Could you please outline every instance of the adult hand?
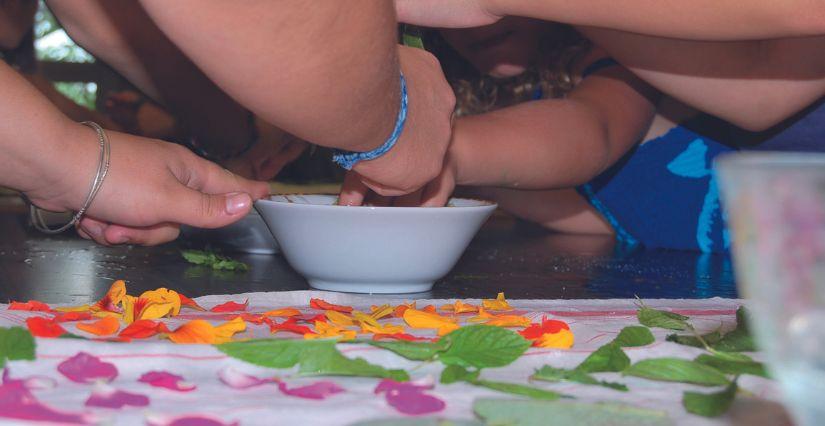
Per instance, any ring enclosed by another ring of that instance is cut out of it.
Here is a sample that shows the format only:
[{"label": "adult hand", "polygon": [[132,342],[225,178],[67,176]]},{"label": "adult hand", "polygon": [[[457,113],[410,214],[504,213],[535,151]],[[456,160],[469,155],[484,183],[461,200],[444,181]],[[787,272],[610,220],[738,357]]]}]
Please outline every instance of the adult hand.
[{"label": "adult hand", "polygon": [[383,196],[398,196],[411,193],[419,189],[432,180],[441,172],[445,153],[451,136],[451,124],[455,101],[455,96],[444,76],[437,59],[429,53],[420,49],[398,46],[401,68],[407,81],[408,97],[408,114],[403,132],[393,149],[377,159],[357,163],[353,169],[355,173],[350,179],[357,179],[362,185],[349,185],[354,191],[342,192],[339,199],[342,204],[357,205],[362,202],[367,188]]},{"label": "adult hand", "polygon": [[260,137],[259,141],[248,151],[241,156],[227,160],[224,164],[227,169],[243,177],[264,181],[271,180],[287,165],[298,158],[309,145],[308,143],[267,123],[259,121],[258,126]]},{"label": "adult hand", "polygon": [[482,26],[494,23],[503,17],[491,11],[487,1],[483,0],[395,0],[396,8],[399,22],[429,27],[448,28],[461,28]]},{"label": "adult hand", "polygon": [[[238,220],[247,214],[252,207],[252,202],[268,193],[268,184],[248,180],[237,176],[215,164],[199,158],[184,147],[160,141],[114,132],[107,132],[112,146],[109,172],[97,196],[78,227],[80,235],[102,244],[132,243],[146,245],[160,244],[177,238],[179,224],[208,228],[222,227]],[[66,142],[65,153],[72,156],[56,167],[44,171],[42,184],[24,192],[30,201],[39,207],[54,211],[78,210],[85,199],[99,156],[99,150],[94,131],[84,126],[71,126],[65,137]]]}]

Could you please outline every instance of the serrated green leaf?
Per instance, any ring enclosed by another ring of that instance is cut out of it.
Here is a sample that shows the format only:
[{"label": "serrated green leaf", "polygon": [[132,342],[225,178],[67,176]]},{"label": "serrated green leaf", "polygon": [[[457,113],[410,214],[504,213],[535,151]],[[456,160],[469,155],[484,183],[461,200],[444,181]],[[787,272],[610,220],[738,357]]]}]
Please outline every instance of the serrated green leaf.
[{"label": "serrated green leaf", "polygon": [[516,332],[499,327],[483,325],[473,325],[460,328],[442,337],[442,340],[446,340],[449,348],[438,355],[438,359],[446,365],[459,365],[465,367],[483,368],[494,367],[500,367],[508,365],[517,359],[529,348],[531,343]]},{"label": "serrated green leaf", "polygon": [[645,359],[634,364],[623,372],[624,375],[639,377],[654,380],[689,383],[706,386],[717,386],[730,384],[730,382],[724,374],[718,370],[710,366],[693,361],[677,358],[655,358],[653,359]]},{"label": "serrated green leaf", "polygon": [[590,385],[596,385],[605,387],[620,391],[627,391],[628,389],[626,385],[614,382],[600,381],[591,375],[579,370],[560,369],[545,365],[541,369],[537,370],[531,378],[535,380],[539,380],[552,382],[567,381]]},{"label": "serrated green leaf", "polygon": [[303,375],[326,375],[388,378],[399,381],[405,381],[410,378],[404,370],[389,370],[377,365],[371,364],[361,358],[351,359],[344,356],[336,349],[334,340],[261,339],[241,342],[234,342],[217,345],[218,349],[230,356],[257,365],[273,368],[289,368],[299,365],[299,373]]},{"label": "serrated green leaf", "polygon": [[637,318],[642,325],[649,327],[655,327],[676,330],[685,330],[690,327],[686,321],[690,318],[685,316],[671,312],[654,309],[645,306],[641,306],[637,312]]},{"label": "serrated green leaf", "polygon": [[618,344],[612,342],[600,347],[586,358],[576,369],[585,373],[608,372],[621,372],[630,366],[630,360]]},{"label": "serrated green leaf", "polygon": [[425,361],[434,359],[437,354],[446,350],[449,348],[449,340],[442,339],[436,342],[417,342],[395,341],[369,341],[367,344],[389,350],[407,359]]},{"label": "serrated green leaf", "polygon": [[655,339],[649,328],[642,326],[627,326],[622,329],[613,342],[617,344],[621,347],[636,347],[645,346],[654,343]]},{"label": "serrated green leaf", "polygon": [[190,263],[209,267],[214,270],[235,271],[247,271],[249,266],[244,263],[209,251],[193,250],[182,250],[181,255]]},{"label": "serrated green leaf", "polygon": [[738,387],[736,381],[733,381],[722,391],[707,394],[689,391],[684,392],[682,401],[685,410],[693,414],[708,417],[716,417],[722,415],[727,411],[734,400]]},{"label": "serrated green leaf", "polygon": [[736,328],[722,336],[718,331],[702,335],[700,339],[694,336],[680,335],[671,335],[667,336],[666,340],[681,344],[695,347],[704,348],[701,340],[705,341],[711,349],[726,352],[749,352],[756,351],[757,349],[754,339],[749,330],[748,320],[748,314],[744,307],[740,307],[736,312],[737,324]]},{"label": "serrated green leaf", "polygon": [[35,341],[32,335],[27,329],[20,327],[16,327],[4,328],[0,327],[0,368],[3,368],[8,360],[35,360]]},{"label": "serrated green leaf", "polygon": [[612,403],[587,403],[571,401],[552,401],[497,399],[482,398],[475,401],[473,405],[473,410],[487,425],[530,426],[604,425],[619,426],[662,426],[672,424],[666,412],[647,409]]},{"label": "serrated green leaf", "polygon": [[480,373],[480,370],[470,371],[463,367],[456,365],[450,365],[445,367],[440,377],[440,383],[445,384],[450,384],[458,382],[471,382],[477,379]]},{"label": "serrated green leaf", "polygon": [[535,399],[551,401],[566,396],[557,392],[515,383],[509,383],[485,380],[476,380],[472,382],[472,384],[501,392],[516,395],[524,396]]},{"label": "serrated green leaf", "polygon": [[731,357],[732,354],[722,353],[716,353],[713,355],[702,354],[695,359],[696,362],[711,366],[722,372],[727,374],[740,375],[748,374],[766,378],[770,378],[766,369],[763,363],[755,361],[746,356],[739,354],[741,357]]},{"label": "serrated green leaf", "polygon": [[701,336],[702,340],[695,336],[691,335],[685,335],[671,334],[666,337],[666,341],[668,341],[683,345],[700,348],[704,348],[703,339],[708,345],[712,345],[718,342],[722,337],[718,331],[715,331]]}]

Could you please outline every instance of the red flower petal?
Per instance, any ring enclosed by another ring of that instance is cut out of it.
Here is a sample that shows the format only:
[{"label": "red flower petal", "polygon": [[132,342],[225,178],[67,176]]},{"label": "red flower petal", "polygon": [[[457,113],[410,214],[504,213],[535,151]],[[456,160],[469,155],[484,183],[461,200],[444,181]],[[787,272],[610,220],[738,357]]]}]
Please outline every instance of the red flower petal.
[{"label": "red flower petal", "polygon": [[168,333],[170,331],[164,323],[158,321],[146,320],[137,320],[128,326],[119,333],[118,337],[141,339],[151,337],[159,333]]},{"label": "red flower petal", "polygon": [[193,309],[201,311],[205,311],[205,308],[202,307],[193,300],[182,294],[178,293],[181,302],[181,306],[185,306]]},{"label": "red flower petal", "polygon": [[62,322],[87,321],[92,319],[92,316],[90,312],[70,311],[72,312],[62,312],[55,315],[52,319],[53,322],[61,323]]},{"label": "red flower petal", "polygon": [[7,309],[10,310],[35,311],[46,312],[51,312],[52,310],[48,305],[42,302],[34,300],[29,300],[27,303],[12,301]]},{"label": "red flower petal", "polygon": [[29,330],[33,336],[47,338],[55,338],[66,334],[67,332],[63,327],[53,320],[42,317],[31,317],[26,319],[26,323]]},{"label": "red flower petal", "polygon": [[242,305],[233,301],[229,301],[225,303],[215,306],[210,309],[211,312],[223,312],[244,311],[247,309],[248,303],[248,298]]},{"label": "red flower petal", "polygon": [[347,313],[351,313],[354,309],[350,306],[345,306],[332,304],[327,302],[322,299],[318,298],[311,298],[310,303],[310,307],[314,309],[325,310],[331,310],[339,312]]},{"label": "red flower petal", "polygon": [[299,325],[295,322],[290,319],[283,322],[279,324],[273,321],[269,324],[271,333],[275,333],[279,331],[284,331],[302,335],[310,333],[314,333],[314,331],[308,327],[303,325]]}]

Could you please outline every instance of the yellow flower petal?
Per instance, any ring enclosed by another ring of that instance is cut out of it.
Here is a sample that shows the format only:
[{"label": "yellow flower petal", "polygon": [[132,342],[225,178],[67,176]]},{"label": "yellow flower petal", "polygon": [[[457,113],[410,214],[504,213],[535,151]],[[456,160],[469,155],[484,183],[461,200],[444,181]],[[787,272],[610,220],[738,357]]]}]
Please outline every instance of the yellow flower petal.
[{"label": "yellow flower petal", "polygon": [[371,306],[371,312],[370,316],[376,320],[378,320],[388,316],[392,314],[395,308],[387,304],[379,306]]},{"label": "yellow flower petal", "polygon": [[491,310],[504,311],[508,311],[513,309],[506,300],[503,292],[499,292],[496,299],[486,299],[482,301],[482,304],[485,309]]},{"label": "yellow flower petal", "polygon": [[299,315],[302,313],[298,309],[289,307],[291,308],[285,308],[272,310],[267,312],[263,313],[264,316],[277,317],[290,317]]},{"label": "yellow flower petal", "polygon": [[562,329],[555,333],[545,333],[536,340],[534,346],[545,348],[551,348],[568,349],[572,347],[574,343],[574,335],[570,330]]},{"label": "yellow flower petal", "polygon": [[246,329],[246,324],[241,317],[239,317],[218,326],[214,326],[205,320],[192,320],[180,326],[172,332],[167,334],[168,338],[175,343],[184,344],[218,344],[230,341],[233,335]]},{"label": "yellow flower petal", "polygon": [[304,339],[314,339],[337,338],[340,340],[354,340],[357,334],[354,330],[348,330],[323,321],[316,321],[315,326],[316,332],[304,334]]},{"label": "yellow flower petal", "polygon": [[406,323],[412,328],[429,329],[436,329],[439,336],[446,334],[460,327],[459,326],[454,319],[435,314],[415,309],[409,308],[404,311],[403,317]]},{"label": "yellow flower petal", "polygon": [[87,304],[85,305],[76,306],[70,307],[58,307],[54,308],[55,311],[64,312],[85,312],[90,310],[91,306]]},{"label": "yellow flower petal", "polygon": [[448,304],[441,306],[441,310],[446,311],[453,312],[457,314],[466,313],[471,313],[478,312],[479,307],[474,305],[465,303],[459,300],[452,304]]},{"label": "yellow flower petal", "polygon": [[477,316],[469,319],[470,322],[484,322],[485,325],[504,327],[527,327],[531,325],[531,320],[526,317],[518,315],[513,315],[501,314],[497,315],[488,313],[484,308],[480,308]]},{"label": "yellow flower petal", "polygon": [[165,288],[159,288],[152,291],[147,291],[141,294],[140,298],[144,298],[156,303],[169,303],[173,306],[169,316],[177,316],[181,308],[181,299],[178,293],[172,290],[169,290]]},{"label": "yellow flower petal", "polygon": [[111,286],[106,295],[90,307],[91,312],[107,311],[112,312],[120,312],[119,306],[126,295],[126,291],[125,282],[122,280],[116,280]]},{"label": "yellow flower petal", "polygon": [[338,326],[343,327],[355,325],[355,321],[350,316],[337,311],[327,310],[324,314],[329,321]]}]

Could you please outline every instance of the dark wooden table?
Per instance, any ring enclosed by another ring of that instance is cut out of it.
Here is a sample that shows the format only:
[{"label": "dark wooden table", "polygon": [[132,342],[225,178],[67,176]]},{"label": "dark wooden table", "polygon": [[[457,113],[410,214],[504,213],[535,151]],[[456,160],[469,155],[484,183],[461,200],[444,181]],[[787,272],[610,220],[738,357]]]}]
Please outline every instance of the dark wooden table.
[{"label": "dark wooden table", "polygon": [[[504,291],[510,299],[535,298],[547,299],[568,298],[678,298],[737,297],[729,258],[689,252],[644,250],[630,251],[615,246],[611,238],[552,234],[502,216],[495,216],[482,229],[452,272],[437,284],[432,292],[405,297],[465,298],[494,297],[497,291]],[[18,212],[0,212],[0,301],[37,299],[49,303],[85,303],[99,298],[116,278],[126,280],[131,294],[163,286],[177,290],[191,297],[212,294],[309,289],[305,280],[290,268],[282,256],[235,254],[230,255],[249,264],[250,270],[244,273],[216,272],[188,264],[179,254],[184,241],[157,247],[102,247],[81,239],[70,232],[56,237],[39,234],[28,226],[24,214]]]}]

